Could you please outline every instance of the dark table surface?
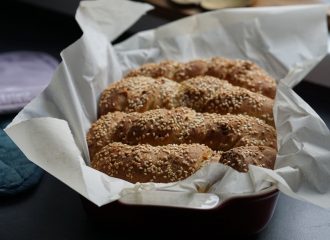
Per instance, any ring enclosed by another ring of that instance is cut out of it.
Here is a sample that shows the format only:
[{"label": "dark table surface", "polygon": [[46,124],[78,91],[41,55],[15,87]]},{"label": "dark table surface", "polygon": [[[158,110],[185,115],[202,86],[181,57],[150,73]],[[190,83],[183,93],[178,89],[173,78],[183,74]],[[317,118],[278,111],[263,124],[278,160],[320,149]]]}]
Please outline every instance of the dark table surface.
[{"label": "dark table surface", "polygon": [[[130,226],[115,227],[110,225],[103,230],[91,222],[83,208],[79,195],[68,187],[50,175],[45,173],[40,183],[33,189],[12,197],[0,198],[0,240],[40,239],[114,239],[131,237],[136,238],[147,238],[165,236],[174,237],[179,235],[170,231],[168,226],[164,226],[164,231],[151,234],[147,226],[143,229],[135,229]],[[2,4],[0,18],[0,52],[16,50],[37,50],[47,52],[58,58],[60,51],[78,38],[82,34],[73,17],[64,15],[16,2]],[[314,239],[321,240],[330,239],[330,211],[319,208],[310,204],[292,199],[281,194],[273,217],[267,227],[258,234],[243,239],[289,239],[293,240]],[[294,90],[315,109],[330,127],[330,117],[329,102],[330,89],[303,81]],[[167,22],[154,16],[146,16],[116,41],[119,41],[138,31],[154,27]],[[215,229],[200,228],[200,236],[210,236],[224,239],[220,232]],[[184,228],[181,233],[189,235],[189,228]],[[12,117],[15,115],[0,115],[0,119]]]}]

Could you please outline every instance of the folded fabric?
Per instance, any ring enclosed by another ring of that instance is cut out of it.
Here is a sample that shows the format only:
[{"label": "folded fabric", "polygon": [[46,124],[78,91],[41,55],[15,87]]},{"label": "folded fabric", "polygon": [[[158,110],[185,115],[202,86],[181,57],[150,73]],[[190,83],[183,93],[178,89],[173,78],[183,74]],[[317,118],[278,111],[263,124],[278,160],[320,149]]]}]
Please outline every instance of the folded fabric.
[{"label": "folded fabric", "polygon": [[43,90],[48,84],[58,63],[56,59],[46,53],[30,51],[19,51],[15,52],[1,53],[0,56],[0,113],[17,112],[21,109]]},{"label": "folded fabric", "polygon": [[6,134],[3,130],[6,126],[11,121],[12,115],[1,116],[0,125],[0,196],[16,194],[32,187],[38,183],[43,173],[43,170],[27,159],[25,156]]}]

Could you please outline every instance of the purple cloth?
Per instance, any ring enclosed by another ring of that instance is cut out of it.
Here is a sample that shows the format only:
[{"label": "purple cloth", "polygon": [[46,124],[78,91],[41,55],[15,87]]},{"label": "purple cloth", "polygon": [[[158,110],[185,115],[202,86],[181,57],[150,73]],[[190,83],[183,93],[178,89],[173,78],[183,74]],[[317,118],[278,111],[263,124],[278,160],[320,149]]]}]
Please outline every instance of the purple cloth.
[{"label": "purple cloth", "polygon": [[58,61],[54,58],[47,54],[39,52],[21,51],[19,52],[13,52],[0,54],[0,113],[17,112],[33,99],[36,96],[47,86],[51,79],[54,71],[58,64]]}]

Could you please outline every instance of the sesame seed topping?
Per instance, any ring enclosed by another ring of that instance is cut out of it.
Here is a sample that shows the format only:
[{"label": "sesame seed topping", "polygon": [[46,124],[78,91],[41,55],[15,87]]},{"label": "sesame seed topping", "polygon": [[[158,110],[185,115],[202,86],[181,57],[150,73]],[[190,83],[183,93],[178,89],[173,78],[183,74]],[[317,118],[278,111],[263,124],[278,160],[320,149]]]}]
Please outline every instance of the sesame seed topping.
[{"label": "sesame seed topping", "polygon": [[196,60],[184,63],[169,61],[147,64],[129,72],[125,78],[109,86],[101,95],[99,102],[99,120],[93,123],[86,137],[92,162],[92,166],[112,176],[121,178],[131,182],[171,182],[181,180],[188,177],[210,161],[219,161],[234,168],[239,171],[247,172],[249,163],[262,167],[273,168],[276,155],[276,135],[272,113],[273,99],[276,87],[275,82],[267,73],[254,63],[244,60],[234,60],[216,57],[211,59],[201,60]]}]

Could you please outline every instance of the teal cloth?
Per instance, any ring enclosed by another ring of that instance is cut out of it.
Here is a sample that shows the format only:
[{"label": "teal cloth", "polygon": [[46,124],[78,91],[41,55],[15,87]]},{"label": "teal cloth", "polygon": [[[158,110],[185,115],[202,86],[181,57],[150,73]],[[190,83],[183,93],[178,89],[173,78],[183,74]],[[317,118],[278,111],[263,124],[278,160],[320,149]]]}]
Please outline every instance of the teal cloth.
[{"label": "teal cloth", "polygon": [[3,130],[10,122],[13,116],[11,115],[0,115],[0,196],[8,195],[12,195],[26,190],[34,186],[39,182],[42,175],[43,174],[43,170],[27,159],[21,151],[13,142],[7,135]]}]

